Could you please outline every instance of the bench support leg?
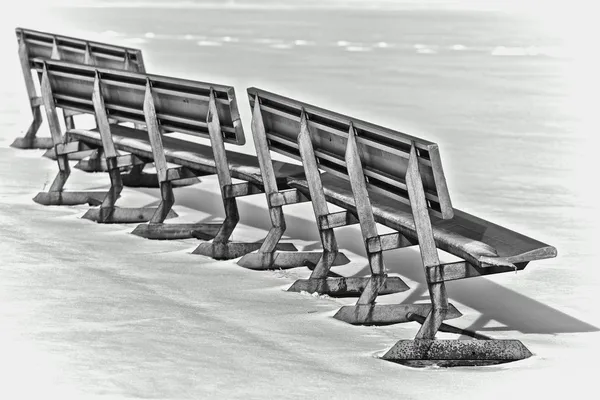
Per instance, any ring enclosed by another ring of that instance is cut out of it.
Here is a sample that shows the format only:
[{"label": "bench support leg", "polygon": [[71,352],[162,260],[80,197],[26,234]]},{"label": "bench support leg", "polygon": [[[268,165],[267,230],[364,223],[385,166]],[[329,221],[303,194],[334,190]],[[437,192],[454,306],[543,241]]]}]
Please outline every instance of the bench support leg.
[{"label": "bench support leg", "polygon": [[[111,182],[111,186],[107,195],[99,208],[89,210],[84,214],[83,218],[92,220],[101,223],[132,223],[149,221],[158,209],[156,208],[145,207],[141,208],[120,208],[115,206],[117,200],[123,188],[123,184],[120,169],[124,165],[119,165],[118,160],[118,154],[114,145],[112,138],[109,121],[107,115],[102,94],[99,74],[96,71],[93,93],[93,102],[96,118],[101,136],[103,147],[106,157],[106,162]],[[174,217],[178,216],[174,212],[170,211],[166,217]],[[132,159],[130,166],[135,165]]]},{"label": "bench support leg", "polygon": [[[218,179],[224,206],[225,218],[222,224],[215,226],[214,224],[194,229],[193,236],[199,239],[210,240],[202,243],[194,250],[192,254],[198,254],[221,260],[237,258],[256,250],[261,247],[262,243],[235,242],[230,240],[234,230],[240,220],[236,196],[227,196],[226,188],[232,188],[232,181],[223,140],[223,135],[219,119],[214,92],[211,88],[209,103],[209,111],[207,115],[207,123],[216,166]],[[216,234],[212,232],[218,227]]]},{"label": "bench support leg", "polygon": [[37,138],[36,135],[42,122],[42,114],[40,108],[43,100],[37,95],[29,62],[27,46],[24,37],[19,36],[19,47],[18,52],[22,71],[25,83],[27,94],[30,102],[30,106],[33,119],[26,131],[24,137],[19,137],[15,139],[11,146],[15,148],[30,149],[45,149],[53,147],[53,143],[52,138]]},{"label": "bench support leg", "polygon": [[[159,240],[185,239],[195,237],[197,232],[201,232],[207,239],[215,236],[221,228],[221,224],[167,224],[163,222],[170,216],[175,200],[173,189],[174,183],[183,180],[190,184],[198,182],[197,178],[188,176],[191,171],[183,174],[183,168],[176,174],[171,174],[168,168],[162,140],[162,135],[157,120],[152,89],[149,82],[147,82],[144,103],[144,112],[146,124],[152,148],[154,162],[157,172],[154,176],[161,190],[161,202],[157,210],[150,220],[148,224],[139,224],[132,233],[148,239]],[[143,165],[137,169],[132,170],[132,174],[145,175],[151,175],[142,173]],[[187,178],[182,179],[182,174]]]},{"label": "bench support leg", "polygon": [[[52,184],[48,192],[40,192],[35,196],[34,201],[39,204],[46,205],[73,205],[84,204],[97,205],[101,203],[101,199],[105,196],[105,192],[65,192],[64,187],[70,175],[70,168],[68,160],[68,154],[60,154],[56,159],[59,171]],[[65,144],[61,130],[49,80],[48,73],[44,65],[41,84],[42,98],[48,121],[52,140],[54,144],[54,149]]]},{"label": "bench support leg", "polygon": [[[276,253],[274,246],[281,238],[285,229],[285,220],[281,206],[273,206],[270,199],[274,194],[281,193],[278,188],[260,108],[260,102],[258,95],[254,100],[252,130],[267,197],[269,204],[272,227],[261,249],[256,253],[248,254],[237,263],[247,268],[258,269],[291,268],[306,265],[316,265],[312,274],[308,280],[297,281],[289,290],[298,291],[306,290],[311,292],[328,293],[334,295],[355,295],[361,291],[364,284],[360,279],[346,278],[327,279],[331,267],[348,263],[347,257],[338,251],[336,240],[332,229],[323,229],[319,226],[321,241],[324,249],[323,253],[313,252]],[[329,214],[323,192],[313,148],[311,142],[306,113],[302,111],[301,130],[298,141],[304,167],[309,183],[309,188],[315,214],[318,220],[321,216]]]},{"label": "bench support leg", "polygon": [[[143,172],[145,166],[143,163],[132,167],[128,173],[122,175],[124,186],[129,187],[157,188],[161,188],[158,178],[158,174]],[[191,186],[202,181],[196,176],[174,181],[171,181],[171,187],[180,187]]]},{"label": "bench support leg", "polygon": [[[298,136],[298,144],[301,155],[306,177],[308,182],[310,195],[323,249],[322,256],[308,279],[297,280],[287,291],[300,291],[315,292],[337,297],[348,296],[362,296],[369,283],[369,278],[359,277],[330,277],[330,271],[332,266],[341,264],[336,259],[349,262],[345,256],[339,252],[337,242],[333,228],[323,228],[321,221],[330,214],[325,195],[311,138],[311,134],[306,113],[302,109],[300,132]],[[405,285],[397,287],[389,285],[385,287],[385,293],[392,293],[403,290]]]},{"label": "bench support leg", "polygon": [[[388,277],[385,271],[382,250],[372,251],[369,246],[369,241],[372,238],[379,238],[364,177],[364,173],[361,162],[360,156],[356,142],[354,128],[350,125],[349,135],[346,152],[346,164],[355,201],[358,218],[364,240],[371,272],[371,277],[364,279],[360,296],[356,304],[355,308],[374,306],[376,298],[379,294],[400,292],[408,290],[408,286],[398,277]],[[341,314],[339,313],[334,317],[339,318]]]},{"label": "bench support leg", "polygon": [[95,149],[91,154],[83,158],[77,162],[73,167],[82,171],[92,173],[101,172],[108,172],[105,160],[103,156],[104,154],[103,149],[104,148],[100,147]]},{"label": "bench support leg", "polygon": [[[432,307],[426,312],[411,312],[406,315],[407,319],[418,322],[422,324],[414,340],[402,340],[395,344],[382,358],[386,360],[415,367],[435,365],[448,367],[455,366],[475,366],[490,365],[520,360],[530,357],[532,353],[518,340],[494,340],[472,332],[465,332],[443,323],[443,321],[453,314],[454,307],[448,303],[448,297],[442,275],[440,282],[431,282],[426,274],[427,281]],[[414,142],[411,149],[407,174],[407,184],[411,206],[424,267],[426,272],[433,267],[440,265],[419,170]],[[435,335],[440,330],[469,335],[475,340],[436,340]]]}]

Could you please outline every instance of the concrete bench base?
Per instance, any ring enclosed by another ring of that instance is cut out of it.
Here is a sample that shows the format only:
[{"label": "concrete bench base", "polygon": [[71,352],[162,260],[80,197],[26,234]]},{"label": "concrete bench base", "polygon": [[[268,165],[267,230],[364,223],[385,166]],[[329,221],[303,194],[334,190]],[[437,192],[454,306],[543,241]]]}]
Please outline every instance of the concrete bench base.
[{"label": "concrete bench base", "polygon": [[533,355],[519,340],[402,340],[397,342],[381,359],[413,367],[422,367],[435,366],[444,367],[467,366],[478,366],[493,365],[526,359]]}]

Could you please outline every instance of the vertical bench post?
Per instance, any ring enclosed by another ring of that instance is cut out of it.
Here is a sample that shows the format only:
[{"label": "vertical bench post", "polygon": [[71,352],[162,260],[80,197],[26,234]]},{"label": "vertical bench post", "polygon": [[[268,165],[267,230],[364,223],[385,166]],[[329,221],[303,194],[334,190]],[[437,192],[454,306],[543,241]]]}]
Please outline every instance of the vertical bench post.
[{"label": "vertical bench post", "polygon": [[[223,134],[220,123],[214,90],[210,87],[210,94],[208,111],[207,116],[207,123],[212,150],[225,214],[225,218],[213,239],[212,243],[208,242],[202,243],[195,249],[193,253],[208,256],[217,259],[230,259],[238,257],[256,249],[257,244],[253,243],[230,242],[229,240],[240,218],[237,203],[236,197],[227,197],[225,194],[225,188],[232,185],[232,180],[223,139]],[[202,236],[206,235],[202,229],[196,229],[194,234]]]},{"label": "vertical bench post", "polygon": [[[306,265],[311,266],[318,264],[317,275],[326,274],[328,270],[327,265],[329,258],[333,258],[333,264],[340,265],[350,261],[342,254],[338,253],[336,244],[326,232],[325,239],[328,255],[319,252],[277,251],[286,249],[279,242],[286,228],[285,217],[283,211],[283,206],[308,201],[298,190],[283,191],[279,189],[270,153],[269,144],[262,116],[259,97],[255,96],[254,100],[252,124],[252,132],[264,186],[272,226],[258,252],[247,254],[237,263],[245,268],[260,269],[292,268]],[[319,203],[318,208],[323,204]],[[310,173],[314,173],[312,169]]]},{"label": "vertical bench post", "polygon": [[138,225],[132,233],[143,238],[164,240],[173,239],[184,239],[194,237],[194,231],[199,230],[203,231],[206,236],[215,237],[222,224],[164,224],[165,219],[175,216],[172,210],[175,201],[173,189],[173,181],[180,179],[188,178],[192,171],[182,168],[169,168],[167,162],[159,123],[156,111],[151,81],[147,77],[143,109],[146,126],[152,150],[159,188],[161,193],[161,201],[156,211],[147,224]]},{"label": "vertical bench post", "polygon": [[18,53],[22,72],[33,119],[26,131],[24,137],[16,139],[11,146],[18,148],[47,148],[52,147],[51,140],[43,143],[36,137],[37,132],[42,122],[42,114],[40,109],[43,99],[37,95],[29,61],[28,51],[24,33],[20,31],[18,38]]},{"label": "vertical bench post", "polygon": [[[329,211],[311,138],[311,134],[306,113],[302,107],[300,135],[298,137],[298,145],[304,168],[310,195],[324,252],[308,280],[297,280],[287,291],[306,291],[311,293],[315,292],[332,296],[362,296],[367,288],[372,292],[371,283],[373,278],[353,277],[328,277],[330,270],[339,254],[333,227],[324,227],[322,221],[332,214]],[[385,287],[383,292],[390,293],[402,291],[409,288],[398,278],[394,277],[384,281]],[[354,222],[354,217],[350,215],[344,218],[349,222],[340,226]]]},{"label": "vertical bench post", "polygon": [[[347,147],[345,157],[350,181],[363,237],[372,274],[371,280],[354,307],[350,306],[342,307],[334,317],[352,324],[373,325],[406,322],[412,320],[407,316],[411,313],[419,315],[423,313],[433,316],[427,326],[437,329],[434,325],[442,322],[445,317],[453,318],[460,315],[456,309],[452,307],[452,312],[448,312],[449,306],[446,299],[444,304],[445,291],[441,291],[444,285],[435,287],[436,296],[431,305],[427,304],[396,304],[377,306],[374,302],[389,278],[385,272],[383,261],[383,251],[389,249],[410,246],[412,242],[403,237],[392,247],[383,246],[382,235],[378,234],[367,187],[365,176],[356,139],[356,132],[351,123],[349,131]],[[420,184],[420,193],[425,215],[430,225],[421,178],[418,169],[418,162],[414,145],[411,152],[412,174],[412,191],[410,199],[412,210],[418,210],[421,205],[412,205]],[[428,262],[434,263],[437,258],[437,253],[432,253],[429,247],[425,248]],[[423,214],[419,214],[419,224],[425,225]],[[435,243],[431,234],[431,240],[435,251]],[[422,335],[432,334],[424,330]],[[428,232],[423,228],[424,235]],[[428,230],[431,233],[431,225]]]},{"label": "vertical bench post", "polygon": [[[111,181],[111,186],[100,207],[88,210],[83,217],[100,223],[128,223],[149,221],[157,212],[173,217],[177,215],[168,210],[164,211],[167,207],[161,202],[161,207],[155,208],[146,207],[140,208],[124,208],[116,207],[116,202],[120,195],[123,188],[121,173],[121,168],[131,167],[145,162],[134,156],[120,157],[113,142],[109,120],[104,102],[101,78],[99,73],[96,69],[92,98],[97,125],[100,132],[103,150],[105,155],[108,173]],[[159,177],[164,176],[163,165],[155,159],[155,163]],[[161,188],[161,194],[165,195],[168,206],[169,190]],[[153,102],[151,104],[153,112]]]},{"label": "vertical bench post", "polygon": [[[440,262],[434,238],[423,186],[420,173],[415,144],[412,142],[411,147],[406,178],[408,192],[422,259],[425,270],[440,265]],[[435,335],[446,316],[448,312],[448,298],[444,281],[433,283],[427,282],[430,295],[432,307],[416,337],[418,339],[434,339]]]},{"label": "vertical bench post", "polygon": [[[426,365],[453,366],[476,366],[491,365],[525,359],[533,355],[519,340],[496,340],[467,330],[463,330],[443,323],[444,319],[451,318],[450,313],[454,313],[449,303],[444,281],[443,269],[439,267],[438,281],[431,283],[427,270],[441,266],[437,252],[417,158],[416,147],[412,142],[406,177],[407,187],[422,259],[432,306],[427,313],[410,312],[406,315],[409,320],[419,322],[421,326],[414,340],[399,340],[382,358],[386,360],[411,366],[422,367]],[[441,330],[470,336],[475,339],[463,340],[435,340],[436,333]]]},{"label": "vertical bench post", "polygon": [[40,192],[35,196],[34,201],[40,204],[47,205],[68,205],[85,204],[96,205],[101,203],[100,199],[106,194],[102,192],[63,192],[64,186],[70,175],[70,168],[68,160],[68,155],[72,150],[67,149],[65,145],[59,122],[47,65],[44,63],[43,68],[41,86],[42,99],[47,118],[52,141],[53,141],[57,164],[59,170],[48,192]]},{"label": "vertical bench post", "polygon": [[345,156],[346,164],[355,202],[360,226],[372,275],[369,283],[358,300],[357,304],[364,305],[374,304],[376,298],[387,277],[383,261],[383,255],[381,250],[372,252],[367,243],[374,238],[379,238],[372,210],[361,160],[355,136],[356,136],[355,130],[351,122],[350,124],[347,145]]},{"label": "vertical bench post", "polygon": [[[48,72],[46,64],[44,63],[41,87],[42,97],[44,104],[48,121],[49,128],[55,151],[63,141],[60,125],[58,119]],[[59,155],[57,151],[57,163],[59,168],[59,172],[50,188],[50,192],[61,192],[70,174],[70,168],[67,155]]]},{"label": "vertical bench post", "polygon": [[[298,143],[304,169],[309,188],[310,196],[316,221],[329,214],[328,208],[312,143],[310,130],[308,126],[308,120],[304,108],[302,108],[301,115],[300,132],[298,138]],[[310,277],[312,279],[326,279],[338,253],[338,247],[336,237],[333,229],[322,229],[318,223],[318,229],[323,248],[323,254],[314,269]]]},{"label": "vertical bench post", "polygon": [[174,195],[171,181],[167,179],[167,171],[168,169],[162,141],[162,137],[157,119],[151,84],[147,78],[143,109],[148,134],[151,145],[156,172],[161,195],[161,201],[155,213],[149,221],[150,224],[162,223],[166,218],[174,203]]},{"label": "vertical bench post", "polygon": [[[271,232],[265,241],[252,243],[242,242],[233,242],[229,241],[235,227],[239,221],[239,214],[236,197],[260,192],[260,188],[249,186],[239,194],[228,194],[234,186],[229,168],[218,112],[214,90],[211,89],[209,107],[209,112],[207,116],[207,122],[216,169],[226,217],[217,234],[212,241],[200,244],[193,253],[207,256],[217,259],[231,259],[246,255],[258,249],[269,248],[282,248],[277,246],[279,238]],[[272,174],[273,180],[269,180],[265,185],[265,190],[277,191],[277,185]],[[259,156],[259,165],[261,160]]]}]

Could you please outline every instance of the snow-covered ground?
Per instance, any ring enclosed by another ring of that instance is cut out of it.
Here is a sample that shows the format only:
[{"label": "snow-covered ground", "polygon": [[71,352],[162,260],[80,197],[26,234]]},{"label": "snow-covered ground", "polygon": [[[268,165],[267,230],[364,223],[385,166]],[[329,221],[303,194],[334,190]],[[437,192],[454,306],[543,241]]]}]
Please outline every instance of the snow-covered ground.
[{"label": "snow-covered ground", "polygon": [[[233,261],[220,262],[190,254],[198,241],[149,241],[130,234],[133,226],[96,224],[80,218],[88,207],[46,207],[35,204],[31,197],[48,186],[56,173],[56,163],[41,157],[43,150],[20,151],[7,146],[27,125],[27,103],[18,66],[11,24],[16,21],[1,17],[0,47],[4,55],[0,89],[0,377],[0,399],[78,398],[293,398],[344,399],[352,398],[457,399],[594,398],[600,335],[598,251],[593,247],[593,234],[579,239],[574,230],[599,219],[592,206],[590,214],[575,214],[565,205],[565,215],[578,217],[559,227],[550,220],[510,220],[527,229],[523,232],[558,246],[559,258],[532,263],[525,271],[448,283],[451,300],[465,315],[451,323],[499,338],[520,339],[535,355],[521,362],[489,367],[442,369],[413,369],[377,359],[398,340],[412,338],[419,329],[416,323],[384,327],[353,327],[331,318],[342,304],[352,304],[353,299],[337,299],[285,292],[295,279],[308,276],[308,269],[259,272],[242,269]],[[215,177],[204,177],[201,184],[176,190],[178,221],[218,220],[222,215]],[[418,249],[410,248],[386,253],[386,262],[390,273],[400,275],[412,289],[407,292],[381,298],[382,303],[427,301]],[[309,204],[286,207],[287,239],[302,248],[319,250],[319,243]],[[241,199],[242,225],[235,231],[234,240],[257,240],[263,237],[269,224],[263,195]],[[353,262],[335,271],[345,275],[369,273],[357,226],[338,230],[339,244]],[[74,170],[68,189],[107,189],[108,176]],[[156,189],[125,189],[120,206],[156,205],[159,197]],[[39,14],[30,26],[41,29],[51,24]],[[563,208],[556,206],[551,217],[561,217]],[[239,103],[243,114],[250,115],[247,104]],[[525,192],[515,188],[514,198]],[[45,124],[39,135],[48,135]],[[477,214],[477,206],[467,209]]]},{"label": "snow-covered ground", "polygon": [[[382,397],[429,398],[440,395],[446,398],[501,397],[524,398],[524,393],[551,398],[594,387],[597,329],[584,320],[543,304],[560,296],[560,282],[536,282],[534,265],[516,276],[506,273],[511,289],[495,282],[499,279],[478,279],[449,285],[453,302],[466,316],[452,322],[463,327],[489,327],[496,338],[519,338],[536,354],[531,359],[495,367],[415,370],[376,358],[400,339],[414,336],[417,324],[388,327],[353,327],[331,318],[344,301],[285,292],[296,277],[309,274],[304,268],[290,271],[256,272],[238,267],[233,260],[220,262],[189,254],[196,241],[149,241],[130,234],[131,226],[97,224],[80,218],[86,207],[44,207],[31,202],[31,197],[45,185],[56,169],[52,161],[41,158],[41,151],[25,151],[2,147],[0,151],[0,224],[1,228],[0,305],[0,372],[4,378],[0,391],[2,398],[33,398],[63,396],[91,398],[102,395],[122,398],[378,398]],[[424,293],[416,250],[408,249],[388,257],[388,266],[404,275],[412,290],[396,297],[408,301],[420,300]],[[194,209],[178,206],[183,219],[208,217],[217,202],[215,181],[207,178],[198,186],[178,190],[185,203],[200,198],[207,200]],[[307,213],[297,210],[289,220],[295,244],[315,245],[316,237],[311,221],[298,216]],[[354,261],[346,270],[362,270],[366,261],[360,254],[359,233],[349,227],[340,241]],[[106,176],[76,171],[71,188],[106,188]],[[154,190],[127,190],[123,199],[123,205],[155,204],[158,197]],[[241,207],[242,215],[251,215],[258,221],[267,219],[261,195]],[[235,239],[259,238],[265,222],[241,228]]]}]

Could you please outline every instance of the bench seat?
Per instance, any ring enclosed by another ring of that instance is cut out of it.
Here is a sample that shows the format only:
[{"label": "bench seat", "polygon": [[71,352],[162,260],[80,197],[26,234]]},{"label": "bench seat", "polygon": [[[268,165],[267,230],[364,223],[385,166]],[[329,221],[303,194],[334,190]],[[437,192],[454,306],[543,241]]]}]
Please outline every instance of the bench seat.
[{"label": "bench seat", "polygon": [[[167,161],[194,170],[216,174],[216,168],[212,148],[209,146],[163,135],[163,144]],[[117,149],[148,159],[154,159],[147,131],[114,124],[111,128],[112,137]],[[227,158],[232,177],[250,182],[262,186],[262,177],[257,158],[253,156],[237,152],[227,151]],[[288,177],[292,176],[301,178],[305,175],[302,166],[278,161],[273,161],[278,184],[285,185]],[[73,140],[78,140],[93,146],[102,147],[102,140],[98,130],[73,129],[68,131],[67,135]]]},{"label": "bench seat", "polygon": [[[481,268],[508,267],[517,264],[556,256],[556,249],[548,245],[454,208],[454,218],[444,220],[431,214],[431,219],[435,241],[439,248],[465,260],[475,266]],[[375,219],[378,223],[396,230],[411,239],[417,240],[416,230],[410,206],[378,192],[369,193]],[[323,173],[321,177],[326,198],[330,202],[338,206],[356,212],[355,204],[350,183],[329,173]],[[299,190],[309,197],[308,183],[304,178],[290,177],[288,181],[288,185]]]}]

